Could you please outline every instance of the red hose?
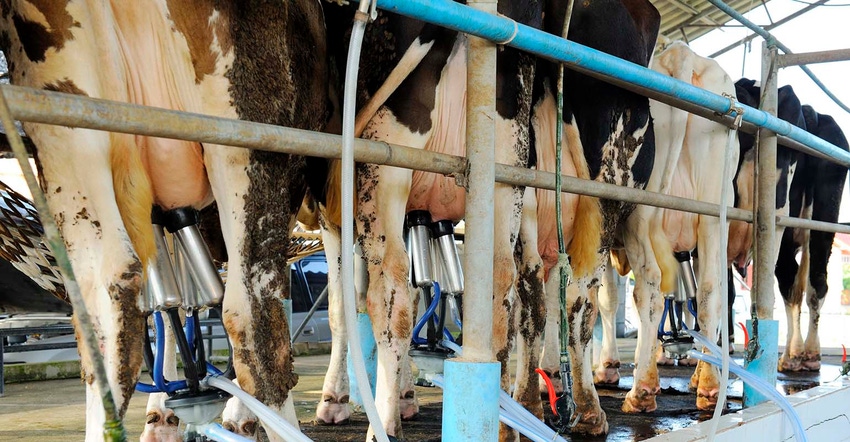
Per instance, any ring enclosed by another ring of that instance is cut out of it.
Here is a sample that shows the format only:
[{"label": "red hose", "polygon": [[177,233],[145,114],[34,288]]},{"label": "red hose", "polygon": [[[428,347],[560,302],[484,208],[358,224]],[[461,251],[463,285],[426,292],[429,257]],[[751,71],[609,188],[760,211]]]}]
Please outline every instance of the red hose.
[{"label": "red hose", "polygon": [[546,372],[540,368],[536,368],[535,370],[543,379],[547,387],[549,397],[550,407],[554,415],[558,416],[556,408],[556,402],[557,398],[554,386]]},{"label": "red hose", "polygon": [[844,363],[848,362],[847,361],[847,352],[846,348],[844,344],[842,344],[842,358],[841,362]]},{"label": "red hose", "polygon": [[747,329],[743,323],[742,322],[738,322],[738,324],[741,328],[744,334],[744,346],[746,347],[749,341],[749,337]]}]

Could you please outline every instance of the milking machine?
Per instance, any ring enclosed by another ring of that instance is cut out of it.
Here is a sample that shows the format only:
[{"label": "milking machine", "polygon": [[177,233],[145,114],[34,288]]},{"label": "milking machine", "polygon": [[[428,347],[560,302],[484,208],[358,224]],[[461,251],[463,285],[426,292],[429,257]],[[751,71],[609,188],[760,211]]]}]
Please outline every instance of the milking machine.
[{"label": "milking machine", "polygon": [[[406,244],[411,263],[410,270],[411,283],[423,294],[426,309],[414,326],[411,345],[409,353],[419,369],[419,374],[416,381],[417,385],[431,386],[430,377],[442,373],[444,360],[453,355],[453,351],[442,344],[443,340],[455,343],[455,339],[446,326],[446,318],[448,312],[457,326],[462,327],[460,305],[457,298],[462,295],[464,288],[463,274],[454,234],[454,227],[451,221],[445,220],[432,222],[429,211],[416,210],[407,214],[405,222]],[[424,327],[426,331],[426,338],[419,337]]]},{"label": "milking machine", "polygon": [[[155,342],[155,352],[152,348],[149,331],[145,330],[144,360],[154,384],[138,383],[137,390],[149,393],[163,392],[169,396],[164,405],[172,410],[186,425],[185,441],[206,441],[201,429],[220,415],[230,394],[216,388],[205,387],[203,382],[209,373],[233,379],[232,356],[228,360],[228,367],[224,373],[208,362],[202,338],[199,312],[204,309],[217,309],[221,318],[221,303],[224,293],[224,286],[198,228],[199,218],[198,212],[191,208],[180,208],[165,212],[154,208],[152,219],[157,261],[148,265],[140,309],[152,318]],[[170,323],[183,366],[184,380],[167,380],[163,373],[165,345],[166,319]],[[171,237],[170,249],[165,230]]]},{"label": "milking machine", "polygon": [[[680,360],[688,357],[688,352],[694,347],[694,339],[691,335],[685,322],[685,308],[695,318],[697,318],[696,303],[697,284],[691,261],[691,252],[686,251],[673,253],[680,265],[679,273],[683,287],[679,287],[674,293],[665,295],[664,308],[658,330],[658,338],[661,342],[666,357],[671,359]],[[664,322],[669,319],[670,331],[664,331]],[[695,331],[699,331],[699,325],[695,322]]]}]

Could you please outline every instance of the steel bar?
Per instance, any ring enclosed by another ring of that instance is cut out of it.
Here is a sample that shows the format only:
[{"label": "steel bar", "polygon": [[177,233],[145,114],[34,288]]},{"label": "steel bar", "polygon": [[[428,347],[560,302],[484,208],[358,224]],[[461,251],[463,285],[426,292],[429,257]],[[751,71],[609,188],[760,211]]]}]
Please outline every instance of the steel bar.
[{"label": "steel bar", "polygon": [[799,218],[786,216],[776,216],[776,225],[791,228],[800,228],[821,231],[825,232],[844,233],[850,234],[850,225],[813,220]]},{"label": "steel bar", "polygon": [[[727,114],[735,107],[742,107],[745,111],[743,117],[744,121],[766,127],[780,135],[784,135],[840,160],[850,163],[849,153],[782,120],[728,98],[717,95],[637,65],[515,22],[507,18],[491,15],[448,0],[415,1],[411,0],[378,0],[378,6],[389,11],[495,41],[510,41],[508,45],[542,57],[565,63],[569,68],[631,90],[647,89],[668,96],[672,96],[722,114]],[[668,99],[652,97],[669,104]]]},{"label": "steel bar", "polygon": [[[786,46],[780,42],[771,34],[766,30],[760,27],[747,19],[741,14],[726,4],[721,0],[707,0],[712,4],[734,19],[743,24],[765,39],[765,41],[774,45],[780,50],[787,54],[792,54],[792,51]],[[809,76],[814,83],[820,87],[822,91],[840,107],[850,114],[850,109],[841,101],[804,65],[798,66]]]},{"label": "steel bar", "polygon": [[[759,319],[772,319],[774,303],[774,280],[776,236],[776,199],[777,185],[776,174],[777,145],[775,133],[763,127],[759,132],[757,151],[755,235],[755,288],[753,302],[756,306]],[[778,95],[776,57],[778,49],[774,46],[769,46],[764,42],[762,52],[762,82],[760,106],[765,112],[776,115],[777,109]]]},{"label": "steel bar", "polygon": [[[340,158],[340,136],[313,132],[289,128],[141,106],[6,85],[6,95],[15,118],[31,122],[81,127],[92,129],[221,144],[275,152],[316,156],[327,158]],[[465,158],[379,142],[364,140],[355,140],[355,161],[427,171],[447,175],[462,175],[467,167]],[[719,205],[588,180],[563,175],[564,192],[613,199],[714,216],[719,216]],[[495,164],[496,182],[554,190],[554,173]],[[745,210],[728,208],[728,219],[752,222],[752,213]],[[806,227],[799,218],[779,217],[779,224],[795,227]],[[819,230],[832,231],[821,226]]]},{"label": "steel bar", "polygon": [[[768,31],[778,27],[824,4],[830,0],[818,0],[818,1],[810,4],[770,25],[765,26],[762,28]],[[758,34],[754,33],[736,42],[731,44],[716,52],[710,55],[708,58],[715,58],[741,45],[750,41],[759,36]]]},{"label": "steel bar", "polygon": [[[493,186],[495,178],[495,123],[496,119],[495,102],[496,44],[470,35],[468,46],[467,101],[467,126],[466,141],[469,172],[467,177],[468,189],[466,200],[466,248],[463,261],[464,274],[468,280],[477,282],[468,286],[463,296],[464,311],[477,312],[464,320],[464,328],[479,334],[478,338],[464,343],[464,359],[476,362],[492,361],[492,319],[493,275],[494,199]],[[495,12],[495,2],[477,2],[471,2],[478,10]]]},{"label": "steel bar", "polygon": [[850,48],[844,49],[803,53],[786,54],[779,56],[778,63],[780,67],[810,64],[825,63],[850,60]]},{"label": "steel bar", "polygon": [[[498,395],[500,380],[500,364],[496,361],[493,349],[494,227],[496,124],[496,67],[497,51],[495,43],[470,35],[467,47],[466,145],[468,162],[466,204],[465,214],[466,232],[463,268],[465,279],[475,282],[466,285],[462,303],[464,311],[475,313],[464,316],[464,334],[475,339],[464,339],[463,356],[444,363],[445,383],[443,416],[443,440],[493,442],[499,439],[499,416]],[[470,7],[485,14],[495,14],[497,10],[496,0],[469,0]]]}]

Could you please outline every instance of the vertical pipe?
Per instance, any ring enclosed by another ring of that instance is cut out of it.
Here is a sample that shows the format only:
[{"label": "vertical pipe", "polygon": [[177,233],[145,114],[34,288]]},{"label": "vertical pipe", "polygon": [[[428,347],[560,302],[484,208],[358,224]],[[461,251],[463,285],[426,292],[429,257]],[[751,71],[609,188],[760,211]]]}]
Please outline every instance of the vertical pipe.
[{"label": "vertical pipe", "polygon": [[[464,295],[464,311],[478,313],[465,318],[466,331],[479,334],[479,338],[465,343],[464,358],[469,361],[488,362],[492,360],[491,338],[492,318],[494,231],[495,131],[495,89],[496,57],[495,44],[477,37],[469,36],[467,87],[467,136],[466,143],[468,162],[468,190],[466,200],[466,245],[463,262],[466,279],[477,282],[468,286]],[[496,13],[496,2],[492,0],[469,1],[470,6],[491,13]]]},{"label": "vertical pipe", "polygon": [[[496,44],[470,35],[468,48],[467,95],[467,132],[468,182],[465,217],[467,229],[463,262],[466,279],[475,283],[466,285],[463,300],[464,312],[475,312],[464,317],[465,335],[477,338],[465,340],[462,361],[445,361],[446,388],[444,395],[443,430],[442,441],[497,441],[499,428],[498,395],[500,384],[500,365],[494,361],[492,352],[494,223],[495,143],[495,100]],[[469,0],[468,6],[494,15],[497,11],[497,0]]]},{"label": "vertical pipe", "polygon": [[[745,370],[768,382],[770,386],[775,386],[777,374],[778,354],[778,320],[758,320],[758,343],[761,353],[758,357],[750,361],[745,360]],[[743,407],[751,407],[771,399],[746,382],[745,381],[743,389]],[[746,321],[746,327],[750,336],[753,336],[753,322],[751,318]]]},{"label": "vertical pipe", "polygon": [[[756,185],[757,203],[755,217],[755,239],[756,245],[755,292],[757,296],[755,301],[759,319],[772,319],[774,296],[773,288],[775,259],[776,231],[776,184],[777,139],[775,132],[761,127],[758,132],[757,161],[757,180]],[[775,65],[776,48],[768,48],[766,43],[763,47],[763,61],[760,109],[774,117],[777,113],[777,73]]]},{"label": "vertical pipe", "polygon": [[[746,369],[763,379],[771,385],[775,385],[777,376],[778,322],[773,320],[774,292],[774,277],[776,237],[776,177],[777,139],[775,133],[767,129],[761,128],[758,135],[757,203],[755,219],[756,262],[753,307],[759,320],[757,326],[749,325],[753,332],[751,336],[758,340],[758,347],[762,350],[752,361],[748,361]],[[768,47],[766,43],[763,45],[761,102],[760,109],[771,115],[776,115],[778,102],[776,57],[777,51],[775,47]],[[744,406],[751,406],[763,401],[764,397],[745,387],[744,398]]]}]

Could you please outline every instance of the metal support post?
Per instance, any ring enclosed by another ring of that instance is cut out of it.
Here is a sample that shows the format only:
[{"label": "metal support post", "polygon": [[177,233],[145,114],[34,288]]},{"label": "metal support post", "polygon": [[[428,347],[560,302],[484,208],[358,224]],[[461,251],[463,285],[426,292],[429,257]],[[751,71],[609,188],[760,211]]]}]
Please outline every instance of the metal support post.
[{"label": "metal support post", "polygon": [[[465,278],[476,283],[467,284],[463,299],[463,311],[477,314],[464,316],[464,331],[466,336],[475,336],[475,339],[465,339],[463,357],[460,361],[446,361],[442,441],[497,441],[499,422],[498,394],[500,387],[500,364],[493,362],[492,339],[494,228],[495,138],[495,103],[496,45],[479,37],[469,36],[467,85],[467,132],[466,145],[468,161],[465,248],[463,263]],[[469,1],[468,5],[475,9],[492,14],[496,13],[497,5],[495,0]]]},{"label": "metal support post", "polygon": [[[757,341],[759,350],[752,361],[746,361],[746,369],[756,374],[771,385],[775,385],[777,377],[776,369],[778,360],[777,348],[778,344],[778,322],[773,320],[775,251],[777,234],[776,217],[776,174],[777,140],[775,132],[762,128],[759,132],[758,146],[757,179],[757,204],[755,216],[755,239],[756,245],[753,308],[759,320],[758,325],[750,324],[752,335]],[[771,115],[776,115],[778,98],[777,80],[776,47],[768,47],[766,43],[763,47],[763,59],[761,99],[760,109]],[[746,385],[744,391],[744,406],[753,406],[765,399]]]}]

